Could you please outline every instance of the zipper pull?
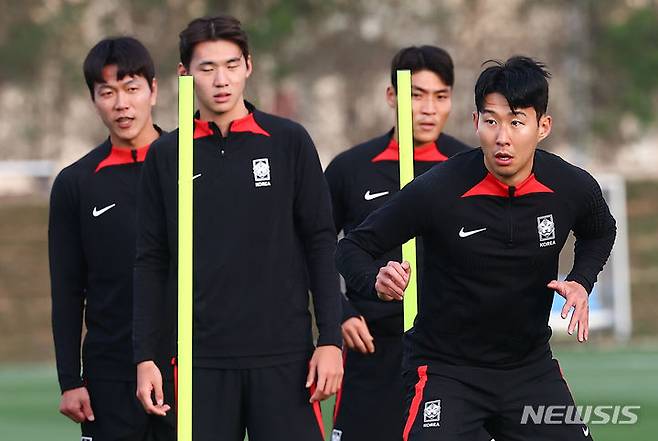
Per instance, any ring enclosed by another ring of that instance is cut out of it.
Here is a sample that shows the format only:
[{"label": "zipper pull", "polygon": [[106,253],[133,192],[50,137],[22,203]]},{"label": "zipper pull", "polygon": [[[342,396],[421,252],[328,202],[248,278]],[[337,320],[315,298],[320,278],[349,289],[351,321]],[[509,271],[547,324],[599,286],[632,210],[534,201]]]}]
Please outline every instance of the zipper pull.
[{"label": "zipper pull", "polygon": [[137,150],[135,149],[131,149],[131,155],[134,162],[137,162]]}]

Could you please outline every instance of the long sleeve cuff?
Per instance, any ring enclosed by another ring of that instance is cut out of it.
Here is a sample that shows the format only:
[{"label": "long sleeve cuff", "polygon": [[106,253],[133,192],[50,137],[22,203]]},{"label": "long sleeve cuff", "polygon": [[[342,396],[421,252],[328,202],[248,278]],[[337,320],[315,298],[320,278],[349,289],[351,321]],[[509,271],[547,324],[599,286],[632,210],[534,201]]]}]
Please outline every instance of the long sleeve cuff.
[{"label": "long sleeve cuff", "polygon": [[83,382],[82,378],[73,376],[65,375],[67,376],[59,376],[59,382],[61,393],[84,386],[84,382]]},{"label": "long sleeve cuff", "polygon": [[345,296],[341,295],[342,313],[342,318],[341,322],[343,323],[351,318],[361,316],[361,314],[352,304]]},{"label": "long sleeve cuff", "polygon": [[317,347],[322,346],[333,345],[342,348],[342,335],[340,330],[340,326],[333,327],[333,326],[328,329],[324,329],[320,330],[319,336],[317,342]]},{"label": "long sleeve cuff", "polygon": [[584,287],[588,294],[591,294],[592,288],[593,290],[594,283],[589,281],[585,276],[575,273],[572,272],[567,276],[565,280],[568,281],[573,281],[578,283]]}]

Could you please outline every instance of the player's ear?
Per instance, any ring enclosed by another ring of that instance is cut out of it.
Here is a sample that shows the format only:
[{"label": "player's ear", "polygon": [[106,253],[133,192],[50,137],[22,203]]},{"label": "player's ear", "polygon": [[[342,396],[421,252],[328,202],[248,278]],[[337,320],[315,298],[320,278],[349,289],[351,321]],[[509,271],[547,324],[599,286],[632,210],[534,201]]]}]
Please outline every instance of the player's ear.
[{"label": "player's ear", "polygon": [[246,67],[247,69],[246,76],[248,79],[253,70],[253,60],[251,56],[252,55],[249,55],[246,60]]},{"label": "player's ear", "polygon": [[392,85],[389,85],[386,90],[386,100],[388,105],[393,109],[395,109],[397,104],[397,95]]},{"label": "player's ear", "polygon": [[472,114],[472,118],[474,126],[475,131],[477,134],[478,130],[479,116],[479,112],[475,111]]},{"label": "player's ear", "polygon": [[151,106],[155,106],[157,102],[158,86],[157,79],[153,78],[151,86]]},{"label": "player's ear", "polygon": [[549,115],[543,115],[540,119],[538,123],[538,142],[540,142],[546,138],[550,134],[552,127],[552,117]]},{"label": "player's ear", "polygon": [[182,63],[179,63],[177,67],[178,75],[180,76],[189,74],[188,71]]}]

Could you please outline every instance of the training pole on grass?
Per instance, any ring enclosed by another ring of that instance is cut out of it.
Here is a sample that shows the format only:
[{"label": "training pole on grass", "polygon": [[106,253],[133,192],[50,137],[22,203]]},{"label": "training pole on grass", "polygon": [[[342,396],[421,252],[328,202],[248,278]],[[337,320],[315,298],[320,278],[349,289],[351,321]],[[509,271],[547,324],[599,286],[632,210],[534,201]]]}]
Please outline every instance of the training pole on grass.
[{"label": "training pole on grass", "polygon": [[193,305],[193,150],[194,83],[192,76],[179,76],[179,105],[178,122],[179,128],[178,151],[178,313],[178,352],[177,441],[192,441],[192,351]]},{"label": "training pole on grass", "polygon": [[[411,72],[407,70],[397,70],[397,122],[399,151],[400,185],[400,190],[414,179],[413,131],[412,120],[411,93]],[[417,314],[417,280],[416,251],[416,239],[412,238],[402,246],[402,259],[409,262],[411,269],[411,276],[403,299],[404,321],[404,331],[410,330]]]}]

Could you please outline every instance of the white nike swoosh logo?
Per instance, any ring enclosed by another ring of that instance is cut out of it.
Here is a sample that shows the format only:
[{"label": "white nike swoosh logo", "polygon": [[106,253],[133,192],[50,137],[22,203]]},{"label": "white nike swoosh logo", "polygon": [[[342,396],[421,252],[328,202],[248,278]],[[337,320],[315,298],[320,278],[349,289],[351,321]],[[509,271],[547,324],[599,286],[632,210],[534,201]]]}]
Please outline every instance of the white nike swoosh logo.
[{"label": "white nike swoosh logo", "polygon": [[192,177],[192,180],[194,180],[202,175],[201,173],[197,174]]},{"label": "white nike swoosh logo", "polygon": [[364,197],[364,199],[368,201],[384,196],[389,194],[389,191],[382,192],[376,193],[371,194],[369,189],[365,194]]},{"label": "white nike swoosh logo", "polygon": [[485,231],[488,228],[483,228],[475,230],[469,231],[464,231],[464,227],[463,226],[459,232],[459,237],[464,238],[468,237],[481,232]]},{"label": "white nike swoosh logo", "polygon": [[93,208],[92,214],[94,217],[98,217],[99,216],[116,206],[116,202],[112,204],[107,206],[99,210],[98,211],[96,207]]},{"label": "white nike swoosh logo", "polygon": [[582,430],[585,437],[587,437],[589,434],[589,428],[587,427],[583,427]]}]

